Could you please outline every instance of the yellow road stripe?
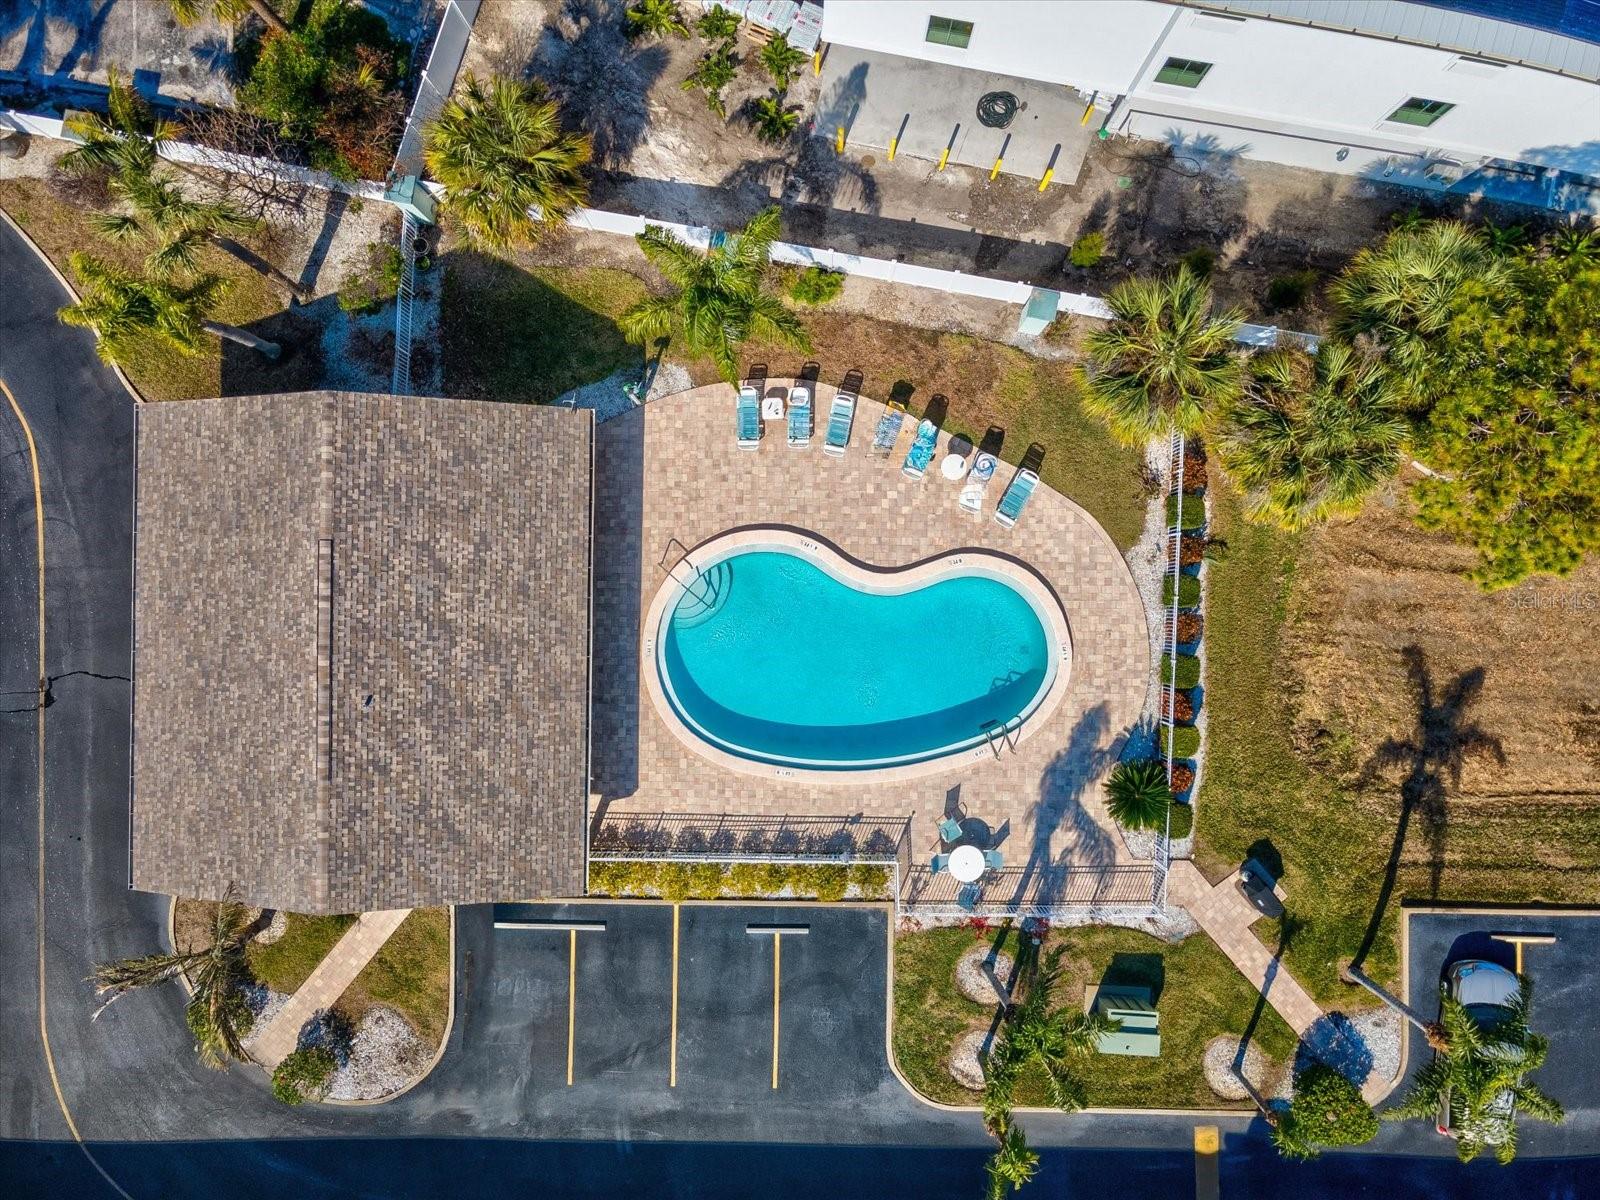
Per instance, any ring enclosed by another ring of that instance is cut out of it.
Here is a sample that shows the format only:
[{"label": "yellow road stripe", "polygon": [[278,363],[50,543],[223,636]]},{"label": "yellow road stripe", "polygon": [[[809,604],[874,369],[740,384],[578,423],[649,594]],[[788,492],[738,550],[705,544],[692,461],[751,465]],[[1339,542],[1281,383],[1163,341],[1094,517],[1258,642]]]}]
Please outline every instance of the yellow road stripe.
[{"label": "yellow road stripe", "polygon": [[676,902],[673,906],[671,1007],[670,1048],[670,1063],[669,1086],[676,1087],[676,1065],[678,1007],[679,945],[679,906]]},{"label": "yellow road stripe", "polygon": [[37,841],[38,864],[36,910],[39,1033],[52,1088],[60,1110],[75,1142],[99,1175],[124,1200],[132,1200],[128,1193],[107,1173],[84,1142],[63,1094],[48,1035],[45,947],[45,848],[46,844],[45,783],[45,705],[47,682],[45,659],[45,543],[41,477],[36,444],[29,424],[15,397],[4,381],[0,379],[0,386],[24,434],[29,454],[34,496],[36,536],[38,630],[37,779],[38,834]]},{"label": "yellow road stripe", "polygon": [[1195,1159],[1195,1200],[1218,1200],[1220,1192],[1220,1173],[1218,1155],[1220,1147],[1220,1129],[1212,1124],[1195,1126],[1193,1135]]},{"label": "yellow road stripe", "polygon": [[567,1073],[566,1082],[568,1086],[572,1086],[574,1077],[575,1009],[577,930],[572,928],[569,932],[569,997],[568,1012],[569,1022],[567,1056]]},{"label": "yellow road stripe", "polygon": [[773,935],[774,955],[772,1053],[772,1069],[771,1088],[777,1090],[779,1075],[779,1042],[780,1020],[781,968],[781,954],[782,936]]}]

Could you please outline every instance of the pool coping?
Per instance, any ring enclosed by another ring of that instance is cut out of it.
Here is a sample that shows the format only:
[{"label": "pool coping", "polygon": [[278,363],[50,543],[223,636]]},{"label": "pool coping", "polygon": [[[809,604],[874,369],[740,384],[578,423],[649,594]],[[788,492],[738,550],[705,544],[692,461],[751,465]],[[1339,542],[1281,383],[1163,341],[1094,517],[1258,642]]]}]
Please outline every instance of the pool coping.
[{"label": "pool coping", "polygon": [[669,571],[655,594],[641,624],[639,673],[656,711],[678,742],[699,756],[729,770],[760,778],[856,786],[942,774],[954,766],[979,764],[996,755],[989,742],[910,763],[859,769],[826,769],[745,759],[709,742],[683,721],[663,689],[656,661],[656,640],[668,602],[675,602],[683,583],[673,573],[683,561],[695,567],[695,556],[715,552],[717,560],[746,549],[787,549],[819,561],[820,567],[847,583],[874,592],[891,576],[906,592],[948,576],[949,568],[980,559],[983,567],[1021,591],[1044,623],[1057,648],[1054,678],[1013,735],[1016,745],[1027,740],[1048,721],[1065,697],[1071,679],[1073,650],[1070,626],[1059,596],[1041,574],[1018,559],[984,547],[958,548],[900,566],[882,566],[865,562],[819,534],[790,526],[772,524],[737,527],[711,536],[688,550]]}]

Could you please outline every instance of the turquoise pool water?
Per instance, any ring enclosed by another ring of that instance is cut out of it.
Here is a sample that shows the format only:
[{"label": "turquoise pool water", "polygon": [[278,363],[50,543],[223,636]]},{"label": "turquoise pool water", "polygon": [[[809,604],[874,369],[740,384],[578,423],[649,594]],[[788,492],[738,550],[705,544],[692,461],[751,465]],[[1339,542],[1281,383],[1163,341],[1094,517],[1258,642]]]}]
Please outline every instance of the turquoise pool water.
[{"label": "turquoise pool water", "polygon": [[980,574],[957,575],[898,595],[859,591],[795,552],[762,549],[740,552],[709,567],[686,589],[663,622],[656,658],[669,700],[686,724],[727,752],[759,761],[844,770],[915,762],[982,743],[985,727],[1001,726],[1030,710],[1050,680],[1051,650],[1044,625],[1027,597],[1005,581]]}]

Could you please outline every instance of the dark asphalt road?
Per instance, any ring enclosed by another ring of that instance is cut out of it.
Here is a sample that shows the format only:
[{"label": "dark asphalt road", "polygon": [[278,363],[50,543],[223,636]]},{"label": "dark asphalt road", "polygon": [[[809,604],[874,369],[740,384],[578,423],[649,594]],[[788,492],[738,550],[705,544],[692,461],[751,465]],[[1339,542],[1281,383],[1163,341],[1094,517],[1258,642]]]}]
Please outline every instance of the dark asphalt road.
[{"label": "dark asphalt road", "polygon": [[[787,1085],[761,1094],[759,1038],[767,995],[754,958],[738,984],[723,979],[721,965],[751,948],[719,910],[685,909],[679,1088],[667,1090],[645,1065],[660,1049],[661,909],[647,911],[611,954],[584,958],[579,995],[588,996],[581,1077],[571,1090],[548,1062],[548,1019],[534,1038],[516,980],[550,991],[561,958],[492,930],[492,909],[461,910],[458,921],[458,1016],[446,1056],[430,1079],[395,1103],[376,1107],[287,1109],[273,1101],[257,1071],[211,1074],[198,1067],[184,1031],[177,988],[128,998],[92,1024],[93,996],[84,980],[94,962],[149,950],[164,937],[166,900],[126,889],[132,405],[83,332],[58,325],[59,286],[8,228],[0,223],[0,371],[24,408],[38,443],[47,516],[47,672],[56,680],[46,718],[45,920],[49,1030],[62,1093],[97,1160],[135,1200],[536,1195],[734,1197],[978,1196],[986,1142],[975,1116],[945,1114],[914,1101],[888,1071],[880,1025],[886,972],[881,915],[860,910],[819,911],[810,919],[838,929],[785,960],[794,980]],[[35,904],[38,879],[35,714],[24,710],[0,716],[0,1197],[112,1197],[70,1138],[46,1069],[39,1029]],[[1585,1163],[1525,1161],[1509,1171],[1463,1172],[1441,1157],[1432,1133],[1388,1126],[1373,1153],[1288,1169],[1243,1119],[1224,1123],[1223,1197],[1338,1197],[1579,1196],[1594,1194]],[[1045,1158],[1031,1195],[1192,1196],[1192,1120],[1084,1115],[1026,1121]],[[0,411],[0,675],[8,709],[28,709],[36,661],[32,489],[22,436],[7,407]]]}]

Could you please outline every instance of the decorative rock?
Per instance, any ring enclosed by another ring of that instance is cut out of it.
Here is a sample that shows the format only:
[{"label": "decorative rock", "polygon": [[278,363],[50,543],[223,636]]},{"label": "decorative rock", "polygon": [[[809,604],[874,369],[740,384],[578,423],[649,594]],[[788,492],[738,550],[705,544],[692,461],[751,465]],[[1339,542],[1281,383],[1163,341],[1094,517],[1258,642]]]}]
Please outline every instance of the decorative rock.
[{"label": "decorative rock", "polygon": [[333,1077],[329,1093],[330,1100],[372,1100],[388,1095],[407,1085],[427,1068],[432,1053],[406,1020],[396,1010],[376,1004],[364,1016],[350,1043],[348,1055]]},{"label": "decorative rock", "polygon": [[[987,942],[978,942],[961,956],[956,965],[955,975],[958,988],[965,997],[983,1005],[1009,1003],[1014,964],[1012,957],[1002,951],[990,962],[991,948]],[[991,967],[994,975],[993,981],[988,973]],[[1002,986],[997,990],[995,980]]]},{"label": "decorative rock", "polygon": [[269,945],[279,941],[286,931],[286,914],[281,910],[274,910],[268,924],[254,936],[254,941],[261,945]]},{"label": "decorative rock", "polygon": [[988,1027],[975,1027],[962,1036],[952,1048],[947,1065],[950,1075],[961,1087],[980,1093],[986,1084],[982,1056],[988,1035]]},{"label": "decorative rock", "polygon": [[[1233,1065],[1238,1053],[1240,1038],[1223,1036],[1214,1039],[1207,1044],[1203,1059],[1203,1067],[1207,1082],[1215,1094],[1226,1100],[1244,1100],[1250,1098],[1249,1092],[1243,1087],[1234,1072]],[[1272,1098],[1286,1086],[1286,1072],[1269,1060],[1253,1041],[1246,1050],[1243,1068],[1246,1077],[1264,1097]]]}]

